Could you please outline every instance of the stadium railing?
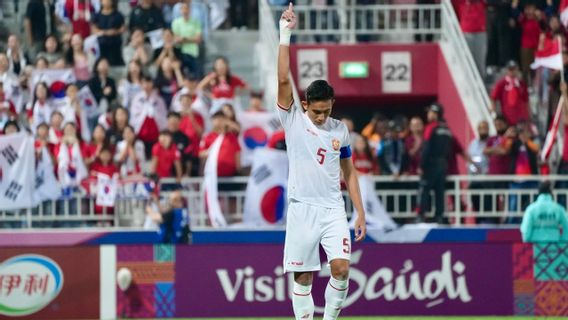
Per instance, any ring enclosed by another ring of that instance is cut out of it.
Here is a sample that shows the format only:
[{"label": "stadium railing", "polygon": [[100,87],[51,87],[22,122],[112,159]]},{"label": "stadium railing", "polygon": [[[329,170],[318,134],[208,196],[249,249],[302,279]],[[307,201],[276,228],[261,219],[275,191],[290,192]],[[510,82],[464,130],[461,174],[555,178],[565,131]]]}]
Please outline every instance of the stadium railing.
[{"label": "stadium railing", "polygon": [[[466,218],[485,219],[494,223],[519,223],[525,207],[537,197],[537,184],[544,180],[549,181],[559,187],[554,192],[556,199],[565,207],[568,203],[568,177],[555,175],[553,176],[450,176],[447,180],[445,217],[449,218],[451,223],[458,225]],[[33,208],[11,211],[0,211],[0,228],[94,227],[98,226],[142,228],[145,217],[145,208],[150,198],[150,191],[146,190],[147,182],[139,180],[120,184],[114,209],[97,207],[95,195],[78,192],[69,197],[62,197],[56,200],[47,201]],[[396,179],[390,176],[372,176],[375,189],[375,193],[390,216],[396,219],[411,219],[416,217],[416,208],[418,184],[418,176],[402,176]],[[219,185],[230,185],[230,191],[219,191],[220,205],[229,224],[237,224],[243,222],[243,214],[246,195],[246,186],[250,177],[234,177],[230,178],[219,178]],[[184,178],[182,182],[183,194],[190,216],[192,227],[206,228],[210,226],[204,203],[204,178]],[[353,207],[351,202],[345,193],[347,215],[351,216]],[[175,183],[174,179],[162,179],[159,184],[168,184]],[[167,199],[167,192],[161,192],[161,196]]]},{"label": "stadium railing", "polygon": [[441,38],[439,42],[440,47],[457,89],[465,109],[471,128],[476,128],[479,122],[484,120],[489,123],[492,133],[494,130],[490,106],[490,99],[486,87],[467,44],[451,2],[448,0],[443,0],[440,5],[441,9]]},{"label": "stadium railing", "polygon": [[[379,36],[382,41],[386,39],[390,42],[407,42],[411,39],[400,35],[432,35],[438,39],[442,31],[440,21],[441,6],[437,4],[391,4],[357,5],[351,0],[352,4],[327,5],[323,7],[311,5],[298,5],[294,7],[299,22],[294,32],[298,42],[311,42],[321,36],[330,36],[342,43],[356,43],[359,36]],[[269,6],[273,17],[278,17],[286,7],[280,6]],[[265,0],[261,0],[262,5],[268,5]]]}]

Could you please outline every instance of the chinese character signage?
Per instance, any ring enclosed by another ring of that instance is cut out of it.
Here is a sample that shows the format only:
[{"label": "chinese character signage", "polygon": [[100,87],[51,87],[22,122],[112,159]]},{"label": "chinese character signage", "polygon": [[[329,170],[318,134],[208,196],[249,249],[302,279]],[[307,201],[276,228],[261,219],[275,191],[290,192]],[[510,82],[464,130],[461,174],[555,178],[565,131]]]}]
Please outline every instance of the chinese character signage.
[{"label": "chinese character signage", "polygon": [[5,248],[0,253],[0,307],[0,318],[18,317],[20,319],[64,319],[99,318],[99,247],[66,248],[25,248],[19,249]]}]

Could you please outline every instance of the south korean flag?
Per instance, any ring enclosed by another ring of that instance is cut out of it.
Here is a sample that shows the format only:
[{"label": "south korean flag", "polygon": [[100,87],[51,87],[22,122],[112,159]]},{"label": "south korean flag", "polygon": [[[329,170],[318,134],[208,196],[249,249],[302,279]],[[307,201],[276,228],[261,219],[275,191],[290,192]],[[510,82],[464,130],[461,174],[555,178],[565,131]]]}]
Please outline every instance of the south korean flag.
[{"label": "south korean flag", "polygon": [[32,206],[32,197],[34,186],[34,168],[35,164],[34,145],[34,139],[26,133],[23,132],[6,136],[0,136],[0,210],[11,210],[28,208]]}]

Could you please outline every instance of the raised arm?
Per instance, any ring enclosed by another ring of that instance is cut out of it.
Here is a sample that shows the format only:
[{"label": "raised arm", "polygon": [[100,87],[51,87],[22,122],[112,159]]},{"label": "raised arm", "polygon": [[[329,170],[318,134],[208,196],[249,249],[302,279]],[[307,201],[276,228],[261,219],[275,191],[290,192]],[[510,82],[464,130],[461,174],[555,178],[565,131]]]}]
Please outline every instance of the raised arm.
[{"label": "raised arm", "polygon": [[280,40],[278,60],[278,104],[285,109],[290,107],[293,99],[291,82],[289,78],[290,66],[289,57],[290,59],[289,47],[292,30],[296,24],[296,17],[293,11],[293,5],[291,2],[288,9],[283,12],[279,23],[280,29]]}]

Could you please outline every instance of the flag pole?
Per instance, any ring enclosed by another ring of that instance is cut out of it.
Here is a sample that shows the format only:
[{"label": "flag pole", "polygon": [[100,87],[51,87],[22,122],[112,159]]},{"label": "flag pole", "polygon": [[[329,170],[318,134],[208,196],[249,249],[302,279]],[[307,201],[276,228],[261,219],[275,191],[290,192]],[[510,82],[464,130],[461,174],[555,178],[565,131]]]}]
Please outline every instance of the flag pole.
[{"label": "flag pole", "polygon": [[557,36],[557,39],[559,43],[559,48],[561,56],[561,62],[562,60],[561,67],[561,83],[564,83],[565,81],[564,70],[563,53],[563,49],[562,40],[560,36]]}]

